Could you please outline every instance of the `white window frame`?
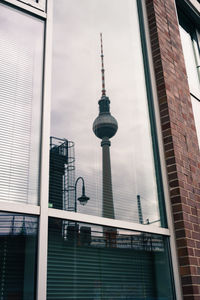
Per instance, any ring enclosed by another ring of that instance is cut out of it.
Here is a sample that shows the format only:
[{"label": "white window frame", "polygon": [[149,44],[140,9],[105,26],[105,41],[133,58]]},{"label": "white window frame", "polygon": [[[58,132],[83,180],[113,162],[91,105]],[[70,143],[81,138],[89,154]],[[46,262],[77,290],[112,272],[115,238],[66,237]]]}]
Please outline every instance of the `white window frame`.
[{"label": "white window frame", "polygon": [[8,3],[9,3],[18,7],[34,13],[39,16],[44,16],[46,15],[42,13],[45,13],[46,9],[46,1],[48,0],[38,0],[38,2],[36,2],[33,0],[1,0]]},{"label": "white window frame", "polygon": [[[27,204],[15,203],[0,201],[0,211],[27,214],[39,216],[38,248],[37,275],[37,300],[45,300],[47,288],[47,262],[48,240],[48,218],[51,217],[80,222],[129,230],[161,235],[169,238],[170,242],[177,300],[182,300],[180,279],[177,273],[178,267],[172,216],[170,202],[166,169],[164,161],[164,155],[160,126],[160,122],[158,108],[158,104],[155,103],[158,134],[159,148],[161,152],[161,164],[163,176],[163,182],[169,228],[163,228],[152,225],[146,225],[124,221],[100,217],[78,213],[54,209],[48,207],[49,181],[49,147],[50,125],[51,105],[50,101],[51,97],[51,76],[52,46],[52,32],[53,0],[47,0],[47,7],[48,13],[43,12],[46,0],[41,0],[33,6],[33,1],[29,0],[0,0],[14,5],[19,8],[35,14],[38,17],[43,18],[46,23],[45,41],[44,66],[43,101],[42,133],[41,156],[40,189],[40,205],[36,206]],[[149,55],[150,66],[152,78],[154,78],[151,54],[145,3],[142,0],[145,21],[145,25],[147,44]],[[155,80],[153,80],[154,100],[157,101]],[[39,9],[39,4],[43,6],[43,11]]]},{"label": "white window frame", "polygon": [[40,9],[44,11],[45,10],[45,6],[46,0],[16,0],[21,2],[24,3],[25,3],[36,8]]}]

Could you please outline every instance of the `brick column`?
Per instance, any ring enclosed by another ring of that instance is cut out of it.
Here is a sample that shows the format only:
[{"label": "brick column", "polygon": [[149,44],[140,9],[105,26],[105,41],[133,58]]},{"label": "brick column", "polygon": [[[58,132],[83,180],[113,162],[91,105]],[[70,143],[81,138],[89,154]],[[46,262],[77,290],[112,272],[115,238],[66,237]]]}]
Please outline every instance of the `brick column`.
[{"label": "brick column", "polygon": [[151,43],[159,104],[162,130],[166,164],[167,168],[172,210],[173,214],[180,273],[184,298],[188,300],[200,300],[200,182],[200,157],[194,121],[191,101],[182,49],[174,0],[145,0],[147,9]]}]

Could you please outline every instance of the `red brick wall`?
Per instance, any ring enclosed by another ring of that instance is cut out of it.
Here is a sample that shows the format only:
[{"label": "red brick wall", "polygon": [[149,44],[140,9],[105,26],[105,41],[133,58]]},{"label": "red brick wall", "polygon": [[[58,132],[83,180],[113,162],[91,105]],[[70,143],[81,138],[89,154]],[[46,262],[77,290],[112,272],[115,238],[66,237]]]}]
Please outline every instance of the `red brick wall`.
[{"label": "red brick wall", "polygon": [[145,0],[146,2],[153,58],[160,112],[166,164],[167,166],[170,194],[171,203],[174,221],[177,248],[179,260],[179,266],[184,299],[200,299],[200,183],[200,157],[188,85],[184,61],[181,44],[174,0]]}]

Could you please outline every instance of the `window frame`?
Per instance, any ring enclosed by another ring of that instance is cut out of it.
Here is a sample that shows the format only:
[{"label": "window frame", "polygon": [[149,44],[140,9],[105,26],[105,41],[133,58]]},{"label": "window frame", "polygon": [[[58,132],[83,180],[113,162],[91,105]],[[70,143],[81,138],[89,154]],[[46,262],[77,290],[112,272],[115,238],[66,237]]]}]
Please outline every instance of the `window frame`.
[{"label": "window frame", "polygon": [[45,10],[45,4],[46,0],[34,0],[36,1],[32,0],[16,0],[26,4],[34,7],[43,11]]},{"label": "window frame", "polygon": [[[45,103],[49,101],[50,97],[51,77],[51,51],[50,53],[51,45],[51,32],[50,25],[52,24],[51,19],[52,13],[49,13],[48,19],[46,13],[37,9],[40,6],[30,6],[17,0],[0,0],[0,3],[14,8],[27,14],[32,15],[37,18],[42,19],[44,23],[44,40],[43,63],[42,101],[42,105],[43,107],[42,111],[41,134],[41,140],[42,144],[40,152],[41,159],[40,160],[40,195],[40,201],[39,205],[35,205],[12,202],[0,201],[0,211],[5,212],[18,213],[31,215],[39,217],[38,234],[37,270],[36,287],[36,296],[38,300],[41,299],[41,300],[46,298],[46,287],[47,265],[47,258],[48,220],[47,211],[48,210],[44,209],[45,205],[45,185],[41,186],[42,182],[42,178],[48,177],[48,173],[49,172],[45,173],[44,161],[46,160],[46,156],[44,153],[45,146],[44,145],[45,137],[45,133],[48,133],[47,127],[44,125],[48,123],[44,111]],[[49,11],[51,11],[52,5],[52,0],[48,0]],[[49,151],[49,146],[47,143],[47,154]],[[48,208],[48,192],[46,202]],[[48,170],[48,166],[46,169]]]},{"label": "window frame", "polygon": [[[188,6],[184,11],[183,9],[180,5],[179,0],[177,0],[177,11],[179,26],[189,35],[192,48],[193,55],[195,63],[196,71],[199,83],[199,88],[200,86],[200,21],[199,23],[200,15],[200,8],[199,6],[199,11],[191,11]],[[200,102],[200,89],[198,94],[194,91],[190,89],[190,84],[189,86],[189,90],[191,98],[191,102],[196,101]],[[193,113],[198,142],[199,143],[199,147],[200,149],[200,145],[199,130],[196,124],[197,124],[195,111],[193,104],[192,105]],[[187,75],[189,80],[190,75]],[[196,43],[196,48],[195,46]],[[186,70],[187,72],[187,67]]]},{"label": "window frame", "polygon": [[0,0],[4,3],[10,4],[35,14],[36,16],[40,16],[46,18],[46,0],[37,0],[37,2],[34,2],[34,0]]}]

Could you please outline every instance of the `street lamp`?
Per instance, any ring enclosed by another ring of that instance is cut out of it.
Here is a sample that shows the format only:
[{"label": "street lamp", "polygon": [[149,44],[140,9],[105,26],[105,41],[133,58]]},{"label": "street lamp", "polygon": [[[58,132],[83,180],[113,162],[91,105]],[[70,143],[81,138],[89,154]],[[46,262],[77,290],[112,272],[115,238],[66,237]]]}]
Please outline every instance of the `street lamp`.
[{"label": "street lamp", "polygon": [[77,212],[77,185],[79,180],[81,179],[82,181],[82,193],[81,197],[78,198],[79,201],[81,205],[85,205],[90,198],[85,195],[85,186],[83,177],[79,177],[76,179],[75,186],[75,212]]}]

